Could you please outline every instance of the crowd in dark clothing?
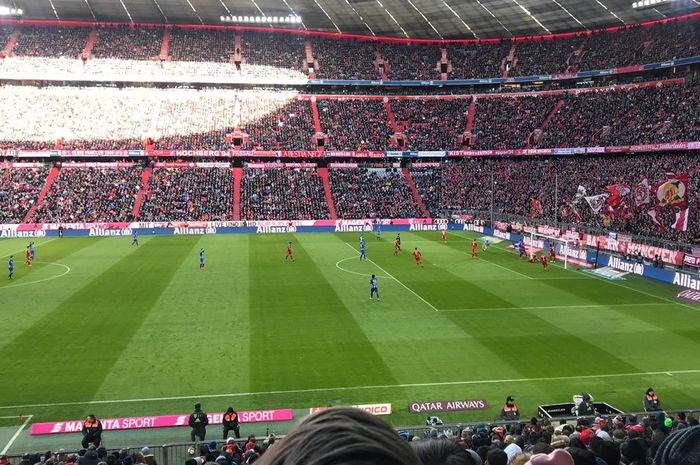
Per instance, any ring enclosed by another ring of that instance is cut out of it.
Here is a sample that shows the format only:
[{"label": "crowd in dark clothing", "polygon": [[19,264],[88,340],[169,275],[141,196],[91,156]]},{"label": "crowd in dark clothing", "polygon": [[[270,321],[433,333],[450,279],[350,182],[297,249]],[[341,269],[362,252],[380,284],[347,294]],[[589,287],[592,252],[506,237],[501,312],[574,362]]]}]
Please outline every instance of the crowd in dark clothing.
[{"label": "crowd in dark clothing", "polygon": [[193,168],[181,169],[155,168],[149,182],[149,187],[140,211],[140,220],[145,221],[230,221],[233,217],[233,178],[230,168]]},{"label": "crowd in dark clothing", "polygon": [[445,150],[457,150],[462,149],[462,137],[465,132],[470,103],[470,99],[437,100],[431,99],[412,99],[410,100],[391,100],[391,107],[397,124],[406,137],[406,147],[411,150],[432,150],[436,147],[440,147]]},{"label": "crowd in dark clothing", "polygon": [[518,42],[514,56],[515,61],[508,72],[508,76],[524,76],[554,74],[566,72],[570,65],[575,65],[576,61],[572,54],[585,42],[585,35],[579,35],[569,38],[534,39]]},{"label": "crowd in dark clothing", "polygon": [[119,168],[83,168],[63,167],[51,186],[45,198],[38,205],[32,218],[33,222],[60,223],[87,222],[110,222],[129,221],[133,219],[133,208],[141,183],[142,166]]},{"label": "crowd in dark clothing", "polygon": [[308,168],[268,168],[264,169],[245,169],[241,187],[241,218],[247,220],[286,220],[325,219],[329,217],[329,213],[322,181],[316,169]]},{"label": "crowd in dark clothing", "polygon": [[113,58],[127,60],[148,60],[160,55],[164,31],[162,28],[152,27],[137,27],[131,26],[119,25],[117,26],[104,26],[97,28],[97,34],[96,41],[92,50],[92,55],[96,58]]},{"label": "crowd in dark clothing", "polygon": [[394,133],[389,123],[389,118],[382,100],[356,99],[339,100],[333,99],[322,99],[317,101],[321,125],[324,134],[329,140],[328,150],[359,150],[380,151],[385,150],[392,145],[390,138]]},{"label": "crowd in dark clothing", "polygon": [[373,168],[345,168],[329,170],[329,179],[336,211],[338,218],[353,219],[378,218],[400,218],[421,217],[422,213],[410,189],[402,172],[397,169]]},{"label": "crowd in dark clothing", "polygon": [[14,224],[22,222],[28,212],[37,200],[46,180],[49,171],[48,167],[42,167],[40,168],[20,168],[0,169],[0,224]]},{"label": "crowd in dark clothing", "polygon": [[90,27],[58,27],[22,26],[20,37],[11,53],[16,56],[49,56],[54,57],[77,58],[84,52],[90,32]]},{"label": "crowd in dark clothing", "polygon": [[375,63],[376,42],[347,39],[343,40],[318,37],[312,37],[312,47],[314,59],[319,65],[315,76],[320,79],[338,79],[361,80],[379,79],[381,76]]},{"label": "crowd in dark clothing", "polygon": [[189,29],[175,27],[171,29],[171,35],[169,49],[169,55],[175,60],[181,61],[210,62],[220,62],[227,63],[232,59],[235,47],[235,38],[233,32],[224,30],[214,29]]},{"label": "crowd in dark clothing", "polygon": [[386,74],[390,80],[416,80],[439,79],[440,75],[441,48],[437,45],[424,45],[378,42],[378,49],[384,62]]},{"label": "crowd in dark clothing", "polygon": [[306,72],[306,57],[304,41],[304,36],[297,34],[282,34],[254,31],[245,31],[241,34],[242,48],[243,56],[247,64],[269,66],[276,68],[291,69]]},{"label": "crowd in dark clothing", "polygon": [[448,69],[448,77],[451,79],[472,79],[479,78],[500,77],[504,69],[502,67],[511,47],[511,43],[506,41],[501,42],[492,42],[461,44],[452,44],[447,46],[447,57],[449,62]]}]

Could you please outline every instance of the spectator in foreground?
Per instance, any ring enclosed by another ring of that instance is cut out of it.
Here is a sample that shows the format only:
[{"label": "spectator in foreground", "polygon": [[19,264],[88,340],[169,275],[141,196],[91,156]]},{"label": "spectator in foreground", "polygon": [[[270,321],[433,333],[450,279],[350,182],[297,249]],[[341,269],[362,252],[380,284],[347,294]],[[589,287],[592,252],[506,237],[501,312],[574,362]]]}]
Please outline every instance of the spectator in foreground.
[{"label": "spectator in foreground", "polygon": [[694,427],[686,428],[678,431],[668,436],[660,446],[656,453],[654,460],[654,465],[692,465],[700,463],[700,425]]},{"label": "spectator in foreground", "polygon": [[338,465],[342,464],[389,465],[416,465],[420,463],[418,458],[409,445],[385,422],[361,410],[349,408],[331,408],[309,416],[296,425],[284,439],[278,443],[258,460],[259,465]]},{"label": "spectator in foreground", "polygon": [[422,465],[477,465],[471,454],[457,443],[446,439],[440,440],[428,440],[413,442],[411,444]]},{"label": "spectator in foreground", "polygon": [[574,461],[570,453],[562,449],[558,449],[548,454],[536,454],[532,456],[528,462],[526,462],[526,465],[574,465]]}]

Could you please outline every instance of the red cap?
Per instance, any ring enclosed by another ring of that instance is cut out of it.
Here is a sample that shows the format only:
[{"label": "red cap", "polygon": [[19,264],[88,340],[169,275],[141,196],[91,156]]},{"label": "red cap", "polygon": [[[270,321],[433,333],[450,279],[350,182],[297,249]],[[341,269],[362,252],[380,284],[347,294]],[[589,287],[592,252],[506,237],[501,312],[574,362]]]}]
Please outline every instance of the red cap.
[{"label": "red cap", "polygon": [[580,438],[584,445],[589,446],[590,444],[591,439],[594,435],[595,434],[593,430],[589,429],[584,429],[580,434]]}]

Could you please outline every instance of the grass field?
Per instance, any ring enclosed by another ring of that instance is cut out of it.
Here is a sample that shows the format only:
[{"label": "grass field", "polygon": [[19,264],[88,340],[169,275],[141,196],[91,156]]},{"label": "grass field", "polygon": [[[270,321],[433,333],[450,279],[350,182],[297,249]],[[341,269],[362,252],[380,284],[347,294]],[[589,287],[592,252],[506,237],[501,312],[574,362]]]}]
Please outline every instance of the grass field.
[{"label": "grass field", "polygon": [[[606,281],[578,271],[552,267],[545,273],[540,266],[521,261],[500,242],[475,261],[466,256],[469,233],[451,232],[445,246],[437,233],[402,233],[404,251],[396,258],[387,232],[382,240],[367,236],[369,263],[357,260],[357,234],[326,234],[142,237],[140,247],[129,247],[130,238],[71,238],[38,240],[36,264],[29,270],[22,264],[25,240],[1,240],[0,257],[16,254],[16,280],[0,280],[0,308],[3,336],[0,340],[0,416],[32,415],[32,421],[79,419],[90,412],[102,417],[187,413],[199,399],[207,412],[221,411],[232,404],[239,410],[271,408],[303,408],[338,404],[392,402],[395,410],[389,420],[397,426],[421,424],[425,417],[407,412],[411,400],[488,399],[489,411],[438,415],[448,422],[479,418],[495,418],[506,395],[514,395],[525,416],[534,415],[538,404],[571,400],[571,395],[587,389],[596,398],[628,411],[639,411],[644,390],[653,385],[666,408],[700,408],[700,309],[676,302],[674,287],[635,277],[619,282]],[[24,431],[10,450],[31,450],[53,444],[77,443],[74,437],[29,437]],[[151,439],[185,440],[187,432],[143,432],[123,440],[143,444]],[[377,273],[382,301],[369,301],[369,274]],[[425,268],[417,268],[409,251],[417,245],[423,253]],[[296,262],[284,262],[285,244],[290,239],[295,245]],[[198,271],[198,248],[206,248],[207,271]],[[0,422],[0,450],[12,429]]]}]

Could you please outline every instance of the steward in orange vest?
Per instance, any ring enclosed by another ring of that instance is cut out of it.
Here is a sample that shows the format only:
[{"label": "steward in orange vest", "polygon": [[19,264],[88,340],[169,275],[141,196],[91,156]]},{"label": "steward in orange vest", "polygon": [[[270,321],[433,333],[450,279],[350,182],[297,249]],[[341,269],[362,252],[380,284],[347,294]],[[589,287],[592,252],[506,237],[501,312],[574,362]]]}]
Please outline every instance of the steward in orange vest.
[{"label": "steward in orange vest", "polygon": [[97,447],[99,447],[101,442],[101,435],[103,430],[102,425],[100,421],[96,419],[94,415],[89,415],[85,421],[82,430],[83,438],[81,443],[83,448],[86,449],[88,448],[89,444],[93,444]]},{"label": "steward in orange vest", "polygon": [[661,409],[660,405],[660,401],[658,397],[652,388],[649,387],[643,400],[644,408],[646,412],[655,411],[660,411]]},{"label": "steward in orange vest", "polygon": [[237,412],[231,407],[229,407],[223,417],[223,438],[224,440],[228,439],[228,435],[230,431],[233,431],[236,439],[240,439],[239,422]]},{"label": "steward in orange vest", "polygon": [[507,396],[506,403],[503,407],[500,413],[500,418],[505,421],[512,421],[519,420],[520,416],[520,413],[517,406],[514,403],[514,398],[511,396]]}]

